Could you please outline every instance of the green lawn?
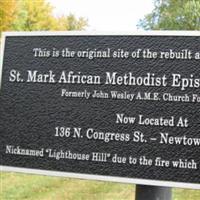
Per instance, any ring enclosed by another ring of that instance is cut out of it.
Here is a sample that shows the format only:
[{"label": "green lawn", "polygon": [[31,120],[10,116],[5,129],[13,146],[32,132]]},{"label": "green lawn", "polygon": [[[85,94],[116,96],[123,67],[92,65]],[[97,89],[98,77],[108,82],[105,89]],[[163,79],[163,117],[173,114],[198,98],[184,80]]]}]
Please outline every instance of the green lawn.
[{"label": "green lawn", "polygon": [[[128,184],[123,184],[106,182],[94,181],[88,181],[76,179],[62,178],[51,177],[34,175],[26,175],[18,173],[4,173],[4,172],[0,174],[1,191],[0,189],[0,200],[134,200],[134,194],[135,186]],[[173,200],[200,200],[200,190],[193,190],[173,189]]]}]

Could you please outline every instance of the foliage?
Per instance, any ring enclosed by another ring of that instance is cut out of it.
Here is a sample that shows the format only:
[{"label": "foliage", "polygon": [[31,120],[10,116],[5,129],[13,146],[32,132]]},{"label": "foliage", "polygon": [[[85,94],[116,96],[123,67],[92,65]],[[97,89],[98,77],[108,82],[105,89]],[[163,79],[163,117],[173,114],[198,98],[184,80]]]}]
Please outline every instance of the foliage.
[{"label": "foliage", "polygon": [[87,26],[87,21],[83,18],[81,17],[77,19],[73,14],[71,14],[67,16],[62,16],[57,18],[56,22],[57,24],[57,28],[55,25],[55,29],[60,30],[80,30],[85,29],[83,28]]},{"label": "foliage", "polygon": [[37,30],[50,30],[53,25],[53,19],[52,12],[53,8],[51,7],[49,3],[47,3],[43,0],[32,1],[28,0],[18,0],[18,16],[13,26],[13,29],[16,30],[30,31]]},{"label": "foliage", "polygon": [[143,28],[147,30],[200,30],[200,0],[154,0],[154,5],[155,7],[151,14],[146,15],[144,19],[140,21],[139,25],[138,26]]},{"label": "foliage", "polygon": [[32,0],[0,0],[0,33],[3,31],[9,31],[13,30],[18,31],[30,31],[53,30],[79,30],[84,29],[87,25],[87,21],[83,18],[77,18],[72,14],[59,17],[55,17],[53,14],[53,7],[45,0],[36,0],[38,1]]},{"label": "foliage", "polygon": [[13,21],[16,19],[17,0],[0,0],[0,32],[3,31],[7,31],[12,30]]}]

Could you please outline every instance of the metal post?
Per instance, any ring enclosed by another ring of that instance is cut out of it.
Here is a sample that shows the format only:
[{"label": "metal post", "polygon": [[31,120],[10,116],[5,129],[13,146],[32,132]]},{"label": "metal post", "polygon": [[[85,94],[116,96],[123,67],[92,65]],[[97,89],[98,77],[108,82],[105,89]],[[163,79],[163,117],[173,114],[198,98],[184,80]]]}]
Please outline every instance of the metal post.
[{"label": "metal post", "polygon": [[171,200],[172,198],[172,193],[171,188],[164,187],[152,186],[136,185],[136,196],[135,200]]}]

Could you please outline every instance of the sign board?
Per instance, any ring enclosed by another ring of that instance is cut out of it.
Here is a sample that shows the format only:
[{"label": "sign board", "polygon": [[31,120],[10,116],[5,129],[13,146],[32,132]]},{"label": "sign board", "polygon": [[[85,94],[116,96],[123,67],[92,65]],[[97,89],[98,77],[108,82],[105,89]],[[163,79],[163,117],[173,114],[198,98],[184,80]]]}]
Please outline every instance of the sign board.
[{"label": "sign board", "polygon": [[200,32],[150,32],[134,34],[94,34],[82,32],[33,32],[31,33],[4,33],[2,44],[2,68],[0,98],[0,139],[1,169],[7,171],[12,171],[61,176],[73,177],[151,185],[193,188],[200,189],[200,75]]}]

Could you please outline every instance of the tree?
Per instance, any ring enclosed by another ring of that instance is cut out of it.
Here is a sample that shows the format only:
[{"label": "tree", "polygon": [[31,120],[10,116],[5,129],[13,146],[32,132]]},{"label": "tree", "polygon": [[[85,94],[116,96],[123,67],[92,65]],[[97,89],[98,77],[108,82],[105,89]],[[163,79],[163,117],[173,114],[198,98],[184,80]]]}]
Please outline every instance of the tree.
[{"label": "tree", "polygon": [[16,30],[30,31],[45,30],[52,30],[50,29],[54,27],[54,20],[55,20],[52,13],[53,12],[53,8],[49,3],[44,0],[31,1],[29,0],[18,0],[18,16],[13,25],[15,31]]},{"label": "tree", "polygon": [[83,18],[77,18],[71,14],[69,16],[65,15],[61,17],[55,17],[53,14],[53,8],[50,3],[45,0],[0,0],[0,35],[2,31],[9,31],[13,30],[18,31],[30,31],[53,30],[80,30],[84,29],[87,25],[87,21]]},{"label": "tree", "polygon": [[17,5],[17,0],[0,0],[0,34],[3,31],[7,31],[12,30],[12,25],[15,19],[16,19]]},{"label": "tree", "polygon": [[146,30],[200,30],[200,0],[154,0],[154,5],[155,7],[151,14],[146,15],[144,19],[139,22],[138,26],[143,28]]},{"label": "tree", "polygon": [[85,20],[85,19],[81,17],[77,19],[73,14],[71,14],[67,16],[62,16],[57,18],[57,29],[60,30],[80,30],[84,29],[87,25],[87,20]]}]

